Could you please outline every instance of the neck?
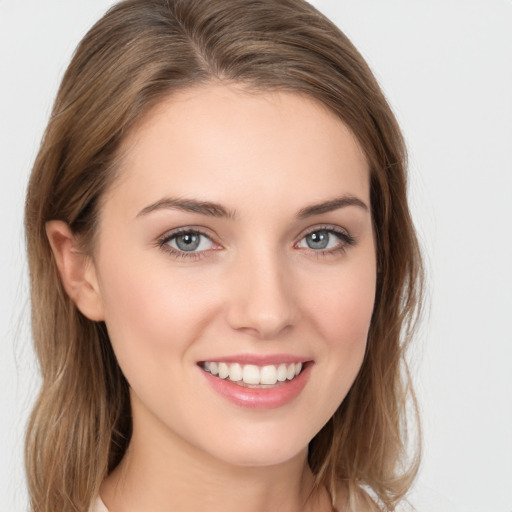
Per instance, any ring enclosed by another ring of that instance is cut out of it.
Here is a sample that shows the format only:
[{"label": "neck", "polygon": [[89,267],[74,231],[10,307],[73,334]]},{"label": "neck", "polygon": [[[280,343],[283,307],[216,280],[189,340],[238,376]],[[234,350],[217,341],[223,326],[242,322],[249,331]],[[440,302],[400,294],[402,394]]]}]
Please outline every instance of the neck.
[{"label": "neck", "polygon": [[174,435],[153,430],[150,435],[134,418],[133,433],[129,448],[119,466],[106,478],[101,490],[102,498],[110,512],[139,512],[143,510],[158,512],[196,512],[203,509],[212,512],[267,512],[274,509],[282,512],[331,511],[327,492],[312,494],[314,477],[307,463],[307,449],[303,450],[294,457],[279,464],[253,467],[233,464],[215,458]]}]

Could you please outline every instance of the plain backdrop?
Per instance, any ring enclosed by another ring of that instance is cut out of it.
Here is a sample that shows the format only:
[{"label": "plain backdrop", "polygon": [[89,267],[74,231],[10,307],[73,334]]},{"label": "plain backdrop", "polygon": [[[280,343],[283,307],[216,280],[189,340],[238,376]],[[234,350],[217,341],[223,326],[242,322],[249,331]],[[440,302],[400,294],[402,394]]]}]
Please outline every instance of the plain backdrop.
[{"label": "plain backdrop", "polygon": [[[512,0],[318,0],[313,3],[338,24],[359,48],[378,78],[403,128],[410,152],[410,202],[426,258],[429,306],[411,356],[424,428],[424,457],[420,474],[409,499],[419,512],[512,512],[512,148]],[[24,424],[38,385],[37,368],[31,350],[27,282],[22,223],[25,186],[60,78],[78,41],[95,20],[113,3],[109,0],[0,0],[0,280],[0,512],[26,511],[22,454]]]}]

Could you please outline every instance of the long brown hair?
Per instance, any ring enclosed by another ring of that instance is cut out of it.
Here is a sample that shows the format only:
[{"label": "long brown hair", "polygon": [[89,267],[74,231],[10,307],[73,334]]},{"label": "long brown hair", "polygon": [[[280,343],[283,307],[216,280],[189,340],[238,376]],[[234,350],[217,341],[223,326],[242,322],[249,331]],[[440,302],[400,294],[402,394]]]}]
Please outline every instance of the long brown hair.
[{"label": "long brown hair", "polygon": [[377,242],[378,273],[376,299],[364,362],[353,387],[335,414],[310,443],[309,460],[318,487],[326,486],[333,496],[341,484],[347,491],[346,509],[355,512],[359,503],[373,503],[375,509],[389,511],[404,496],[417,470],[419,456],[406,455],[406,397],[415,404],[404,355],[420,305],[422,274],[421,260],[406,198],[406,153],[399,127],[369,67],[344,34],[304,0],[126,0],[113,7],[83,38],[65,74],[31,175],[27,194],[25,222],[31,284],[33,337],[42,375],[42,386],[29,423],[26,442],[26,464],[32,511],[37,512],[88,511],[103,479],[121,461],[130,440],[131,426],[128,386],[116,361],[103,322],[93,322],[81,314],[63,289],[45,231],[47,220],[63,219],[82,240],[85,250],[91,250],[102,195],[115,178],[121,143],[129,131],[151,108],[177,90],[212,81],[243,84],[256,91],[277,90],[297,92],[316,99],[340,117],[353,132],[364,151],[371,167],[371,206]]}]

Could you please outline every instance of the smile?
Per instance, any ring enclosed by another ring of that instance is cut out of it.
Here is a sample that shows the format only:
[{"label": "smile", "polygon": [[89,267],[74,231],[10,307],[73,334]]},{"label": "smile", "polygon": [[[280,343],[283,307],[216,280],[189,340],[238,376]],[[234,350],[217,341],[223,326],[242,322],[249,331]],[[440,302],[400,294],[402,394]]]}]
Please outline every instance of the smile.
[{"label": "smile", "polygon": [[221,379],[225,379],[242,386],[250,387],[251,386],[271,386],[293,380],[301,373],[303,366],[301,362],[291,363],[283,363],[276,365],[271,365],[259,366],[252,364],[248,364],[221,362],[207,362],[201,364],[203,370]]},{"label": "smile", "polygon": [[198,368],[204,377],[206,382],[214,392],[235,405],[251,409],[272,409],[284,406],[294,401],[306,386],[315,364],[313,360],[288,354],[260,355],[240,354],[214,360],[204,360],[197,363]]}]

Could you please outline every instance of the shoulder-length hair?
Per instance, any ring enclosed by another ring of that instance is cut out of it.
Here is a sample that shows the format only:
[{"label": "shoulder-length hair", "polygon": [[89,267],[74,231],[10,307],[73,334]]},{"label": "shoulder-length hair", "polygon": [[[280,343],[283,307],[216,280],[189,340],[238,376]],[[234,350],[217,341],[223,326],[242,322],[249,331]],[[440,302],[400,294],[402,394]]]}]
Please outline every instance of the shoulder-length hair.
[{"label": "shoulder-length hair", "polygon": [[406,191],[406,153],[399,127],[370,69],[345,34],[304,0],[126,0],[114,6],[95,24],[80,43],[65,74],[28,185],[25,222],[31,284],[33,337],[42,375],[41,389],[30,420],[26,440],[26,464],[32,511],[43,512],[87,511],[105,476],[121,461],[132,435],[128,386],[116,361],[104,323],[91,321],[81,314],[63,289],[45,231],[45,222],[56,218],[65,221],[83,242],[85,251],[92,249],[100,199],[115,177],[121,143],[134,125],[157,104],[179,90],[211,82],[242,84],[255,91],[279,90],[302,94],[317,100],[337,115],[352,131],[368,159],[371,175],[371,207],[377,246],[377,291],[365,358],[355,383],[335,414],[309,444],[309,462],[318,486],[326,486],[334,497],[336,488],[343,484],[348,494],[347,510],[355,511],[358,503],[371,502],[380,510],[392,510],[409,488],[420,458],[407,456],[405,423],[407,396],[414,398],[404,356],[421,299],[422,268],[418,245],[407,204]]}]

